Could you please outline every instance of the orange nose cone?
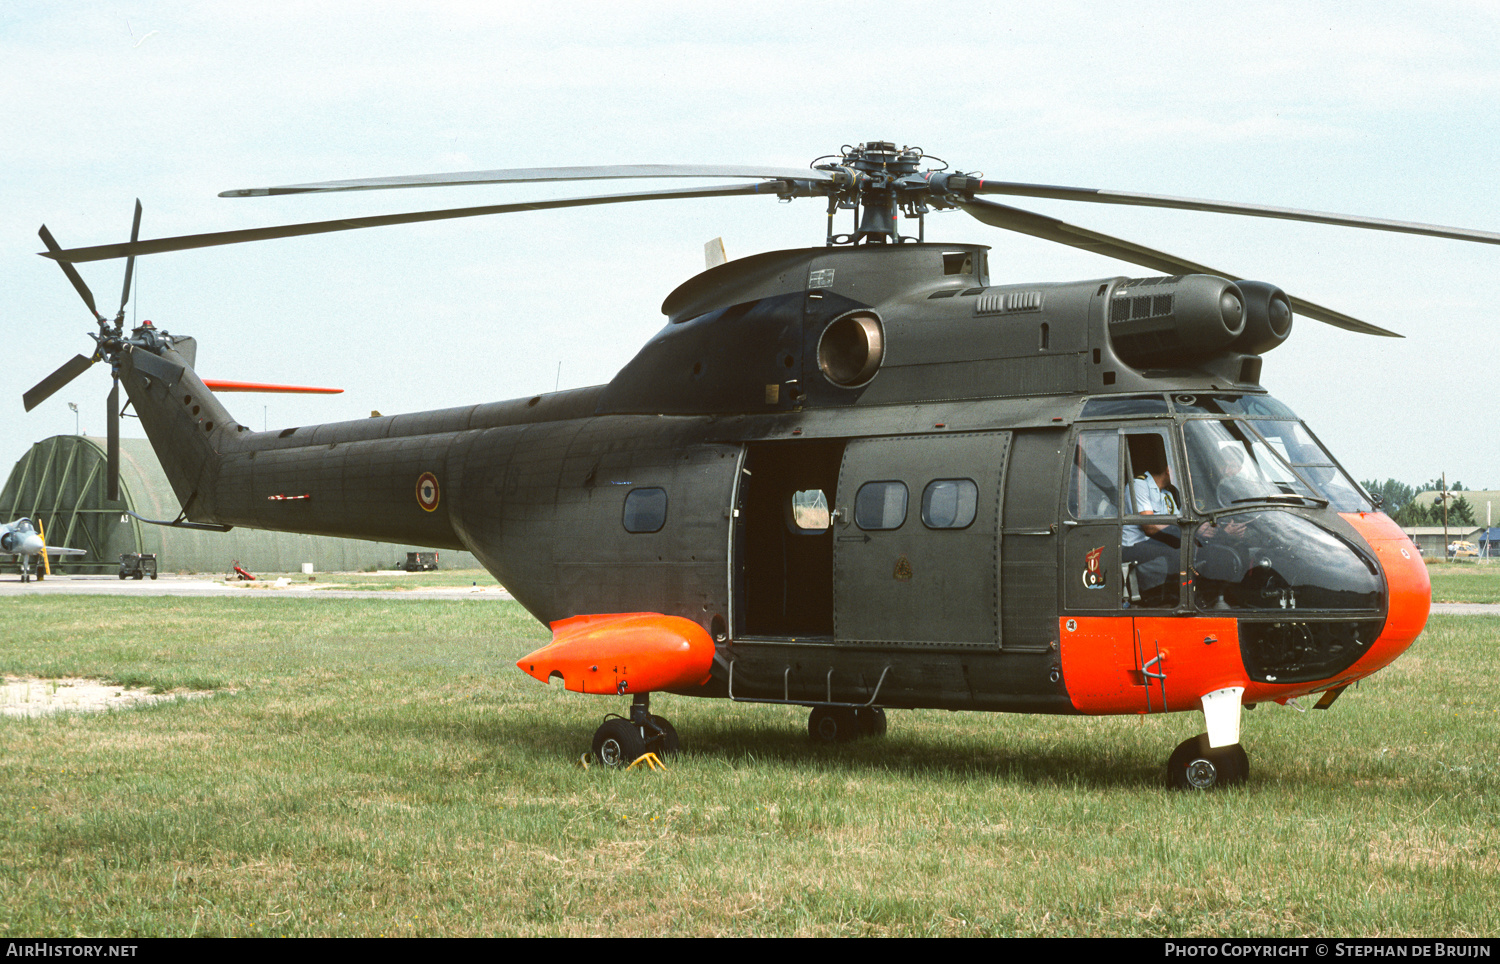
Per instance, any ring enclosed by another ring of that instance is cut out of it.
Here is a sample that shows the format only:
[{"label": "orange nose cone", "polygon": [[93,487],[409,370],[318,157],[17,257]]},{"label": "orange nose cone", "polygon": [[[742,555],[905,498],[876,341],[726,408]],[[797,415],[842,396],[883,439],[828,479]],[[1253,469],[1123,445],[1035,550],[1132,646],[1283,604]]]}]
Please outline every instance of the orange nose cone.
[{"label": "orange nose cone", "polygon": [[566,688],[575,692],[605,694],[639,693],[696,687],[708,681],[715,647],[706,629],[688,619],[655,613],[633,613],[577,616],[553,623],[554,641],[516,663],[522,671],[545,683],[560,675]]},{"label": "orange nose cone", "polygon": [[1359,676],[1364,676],[1388,664],[1409,647],[1424,629],[1431,605],[1430,577],[1420,554],[1398,525],[1383,513],[1348,513],[1342,515],[1365,539],[1374,551],[1385,575],[1388,591],[1388,615],[1381,634],[1365,655],[1350,669]]}]

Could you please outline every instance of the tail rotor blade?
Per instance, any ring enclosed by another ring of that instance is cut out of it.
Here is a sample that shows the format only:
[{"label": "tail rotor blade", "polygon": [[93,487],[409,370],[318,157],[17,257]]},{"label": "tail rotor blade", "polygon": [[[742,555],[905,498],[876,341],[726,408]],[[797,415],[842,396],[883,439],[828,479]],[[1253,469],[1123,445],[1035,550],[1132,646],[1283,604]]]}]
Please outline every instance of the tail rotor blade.
[{"label": "tail rotor blade", "polygon": [[[119,312],[117,319],[117,323],[123,320],[125,308],[130,295],[133,272],[134,255],[130,255],[127,260]],[[138,241],[142,215],[142,206],[140,200],[136,199],[131,237],[132,246]]]},{"label": "tail rotor blade", "polygon": [[[98,311],[92,293],[77,271],[70,263],[59,261],[65,273],[97,321],[104,321]],[[45,225],[40,228],[39,236],[50,253],[57,254],[61,249]]]},{"label": "tail rotor blade", "polygon": [[118,501],[119,497],[119,382],[116,377],[108,398],[107,437],[107,498],[111,501]]},{"label": "tail rotor blade", "polygon": [[23,399],[25,410],[29,412],[90,367],[95,359],[87,356],[77,355],[24,394]]}]

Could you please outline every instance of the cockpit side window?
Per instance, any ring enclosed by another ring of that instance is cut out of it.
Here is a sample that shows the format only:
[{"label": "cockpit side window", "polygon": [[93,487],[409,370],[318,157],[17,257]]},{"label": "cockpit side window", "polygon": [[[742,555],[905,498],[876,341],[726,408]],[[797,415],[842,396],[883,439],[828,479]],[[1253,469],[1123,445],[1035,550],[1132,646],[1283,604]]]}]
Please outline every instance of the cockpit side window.
[{"label": "cockpit side window", "polygon": [[1119,473],[1119,434],[1114,430],[1104,431],[1086,431],[1079,434],[1074,456],[1069,489],[1069,509],[1072,516],[1078,519],[1110,519],[1119,517],[1120,507],[1118,479]]},{"label": "cockpit side window", "polygon": [[1128,465],[1127,473],[1131,496],[1126,505],[1126,513],[1132,515],[1161,512],[1160,508],[1147,504],[1143,493],[1152,486],[1137,485],[1149,478],[1158,479],[1164,469],[1167,473],[1162,488],[1169,512],[1175,515],[1181,508],[1182,503],[1176,488],[1177,473],[1164,432],[1159,431],[1126,433]]}]

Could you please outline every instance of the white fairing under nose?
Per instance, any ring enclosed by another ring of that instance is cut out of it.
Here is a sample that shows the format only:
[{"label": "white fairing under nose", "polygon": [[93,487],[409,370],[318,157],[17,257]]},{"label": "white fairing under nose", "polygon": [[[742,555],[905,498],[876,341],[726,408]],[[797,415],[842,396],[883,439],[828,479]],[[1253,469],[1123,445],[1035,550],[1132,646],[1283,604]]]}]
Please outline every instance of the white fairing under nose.
[{"label": "white fairing under nose", "polygon": [[1217,748],[1238,743],[1240,738],[1241,700],[1245,687],[1233,686],[1205,694],[1201,698],[1209,740],[1210,747]]}]

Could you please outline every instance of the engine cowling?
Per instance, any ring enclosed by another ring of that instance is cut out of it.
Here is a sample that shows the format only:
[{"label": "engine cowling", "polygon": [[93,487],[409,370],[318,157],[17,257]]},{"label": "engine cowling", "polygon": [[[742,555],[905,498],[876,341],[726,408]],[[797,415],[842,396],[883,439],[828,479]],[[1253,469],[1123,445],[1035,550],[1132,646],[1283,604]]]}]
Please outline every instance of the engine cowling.
[{"label": "engine cowling", "polygon": [[1181,276],[1125,280],[1116,286],[1109,302],[1108,332],[1117,357],[1136,368],[1167,367],[1190,363],[1231,348],[1245,332],[1247,316],[1246,297],[1236,283],[1210,275]]},{"label": "engine cowling", "polygon": [[1266,282],[1241,281],[1236,283],[1245,299],[1246,316],[1244,331],[1230,346],[1232,350],[1249,354],[1262,354],[1282,344],[1289,337],[1293,320],[1293,314],[1289,299],[1282,290]]}]

